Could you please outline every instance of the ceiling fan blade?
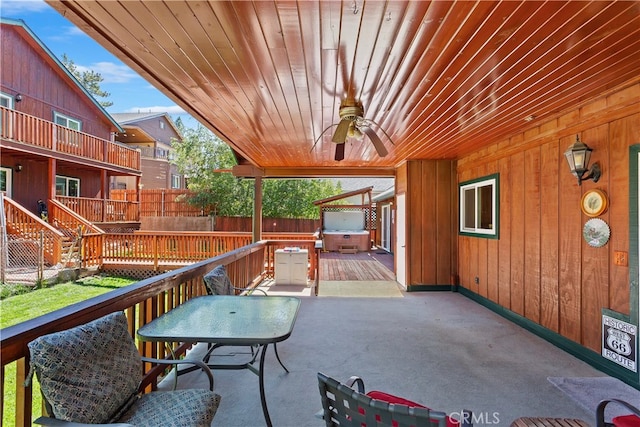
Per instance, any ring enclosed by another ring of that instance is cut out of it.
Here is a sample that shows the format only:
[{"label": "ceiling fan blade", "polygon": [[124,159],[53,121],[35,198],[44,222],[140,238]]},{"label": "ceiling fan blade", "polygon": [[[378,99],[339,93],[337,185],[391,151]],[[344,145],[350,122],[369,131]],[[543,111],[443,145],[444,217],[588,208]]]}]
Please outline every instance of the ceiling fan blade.
[{"label": "ceiling fan blade", "polygon": [[335,155],[335,159],[336,161],[340,161],[344,159],[345,151],[345,143],[337,143],[336,146]]},{"label": "ceiling fan blade", "polygon": [[369,127],[363,127],[361,130],[368,136],[377,152],[380,157],[385,157],[388,153],[388,152],[381,139],[377,135],[373,129]]},{"label": "ceiling fan blade", "polygon": [[332,138],[333,143],[343,143],[346,141],[347,135],[349,128],[349,126],[352,120],[348,119],[341,119]]}]

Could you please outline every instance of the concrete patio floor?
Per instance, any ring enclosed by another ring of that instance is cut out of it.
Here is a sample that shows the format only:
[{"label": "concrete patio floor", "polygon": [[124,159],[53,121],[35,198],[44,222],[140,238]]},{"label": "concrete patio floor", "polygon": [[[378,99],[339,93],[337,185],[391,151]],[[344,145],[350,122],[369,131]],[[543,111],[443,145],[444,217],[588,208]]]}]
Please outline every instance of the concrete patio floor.
[{"label": "concrete patio floor", "polygon": [[[517,417],[528,416],[580,418],[595,426],[594,414],[583,409],[549,382],[546,377],[575,377],[604,376],[601,372],[458,293],[450,292],[403,293],[402,298],[351,298],[303,296],[297,322],[290,338],[278,344],[279,355],[289,370],[288,374],[279,366],[272,349],[268,350],[265,371],[265,386],[268,405],[273,425],[279,427],[323,426],[323,421],[313,416],[321,407],[316,375],[320,371],[341,381],[355,374],[362,377],[368,390],[384,390],[446,412],[457,412],[464,408],[472,410],[477,418],[475,425],[507,426]],[[250,371],[223,371],[215,370],[215,390],[223,397],[213,425],[229,427],[265,426],[260,403],[258,377]],[[179,388],[204,386],[204,375],[196,372],[179,377]]]}]

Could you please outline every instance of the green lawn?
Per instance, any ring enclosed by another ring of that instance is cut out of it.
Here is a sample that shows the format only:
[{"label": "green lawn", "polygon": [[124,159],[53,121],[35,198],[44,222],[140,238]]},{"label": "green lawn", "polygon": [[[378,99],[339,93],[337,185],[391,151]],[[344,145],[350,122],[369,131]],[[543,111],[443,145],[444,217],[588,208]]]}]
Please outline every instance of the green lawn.
[{"label": "green lawn", "polygon": [[[134,279],[114,278],[103,276],[90,276],[77,281],[58,284],[50,287],[34,290],[28,293],[13,296],[0,300],[0,327],[4,328],[42,315],[70,305],[136,282]],[[2,426],[14,426],[15,392],[16,388],[15,379],[15,362],[6,366],[4,396],[4,412]],[[40,395],[38,384],[34,380],[34,396]],[[39,416],[40,412],[38,405],[34,405],[34,417]]]},{"label": "green lawn", "polygon": [[81,301],[103,294],[112,290],[126,286],[137,281],[132,279],[116,278],[101,276],[91,276],[72,282],[67,282],[44,288],[34,290],[28,293],[9,297],[0,301],[0,327],[4,328],[42,315]]}]

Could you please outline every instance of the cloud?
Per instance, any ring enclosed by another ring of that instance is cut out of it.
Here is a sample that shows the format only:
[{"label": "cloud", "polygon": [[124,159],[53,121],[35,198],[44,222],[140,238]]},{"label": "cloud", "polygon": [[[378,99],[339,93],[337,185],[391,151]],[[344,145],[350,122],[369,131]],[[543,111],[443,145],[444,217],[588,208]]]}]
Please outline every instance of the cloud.
[{"label": "cloud", "polygon": [[179,114],[177,115],[187,114],[184,109],[176,105],[170,106],[157,106],[137,107],[133,107],[126,110],[125,112],[130,113],[158,113]]},{"label": "cloud", "polygon": [[87,37],[86,33],[79,28],[75,26],[69,26],[64,29],[63,33],[66,35],[73,36],[77,36],[79,35]]},{"label": "cloud", "polygon": [[141,77],[127,66],[123,64],[119,64],[106,61],[102,61],[91,64],[87,66],[78,64],[74,64],[79,72],[92,71],[100,74],[103,79],[103,84],[119,84],[128,83],[136,79],[141,79]]},{"label": "cloud", "polygon": [[50,10],[50,6],[41,0],[30,0],[12,1],[2,0],[0,3],[0,12],[4,15],[18,15],[27,13],[36,12],[46,11]]}]

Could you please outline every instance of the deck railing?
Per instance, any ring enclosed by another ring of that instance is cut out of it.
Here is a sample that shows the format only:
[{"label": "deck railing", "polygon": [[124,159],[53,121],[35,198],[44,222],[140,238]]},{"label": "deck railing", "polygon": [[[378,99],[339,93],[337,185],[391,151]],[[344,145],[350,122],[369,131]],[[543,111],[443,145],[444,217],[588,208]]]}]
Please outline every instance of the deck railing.
[{"label": "deck railing", "polygon": [[[214,232],[177,232],[139,231],[134,233],[122,233],[88,234],[84,236],[81,266],[86,267],[94,265],[125,265],[130,268],[161,270],[177,268],[181,266],[221,255],[252,243],[252,233]],[[315,241],[311,234],[291,233],[264,233],[264,238],[269,240],[265,254],[265,273],[269,278],[273,276],[275,250],[287,247],[296,246],[309,251],[309,279],[314,280],[317,262],[314,252]]]},{"label": "deck railing", "polygon": [[140,171],[141,166],[140,157],[140,152],[127,146],[58,125],[52,122],[11,109],[0,107],[0,138],[47,149],[52,151],[112,164],[121,167]]},{"label": "deck railing", "polygon": [[109,222],[139,222],[139,216],[138,203],[134,201],[92,198],[60,196],[55,196],[57,200],[82,217],[91,222],[96,222],[100,223]]},{"label": "deck railing", "polygon": [[[2,415],[7,411],[5,395],[9,384],[13,385],[15,394],[15,422],[4,420],[8,425],[31,426],[32,412],[38,414],[42,413],[40,396],[33,394],[33,388],[23,386],[28,370],[28,343],[39,336],[78,326],[115,311],[124,311],[130,321],[131,333],[134,338],[137,329],[166,312],[192,298],[206,293],[202,277],[217,265],[225,265],[231,279],[236,286],[247,287],[257,285],[265,273],[264,258],[270,243],[263,241],[234,250],[219,256],[147,279],[19,324],[0,330],[0,357],[2,368]],[[141,354],[148,357],[169,358],[173,352],[176,358],[182,356],[190,346],[187,344],[177,345],[171,351],[162,344],[144,343],[137,341]],[[150,389],[155,388],[162,372],[161,368],[146,365],[144,384]]]}]

